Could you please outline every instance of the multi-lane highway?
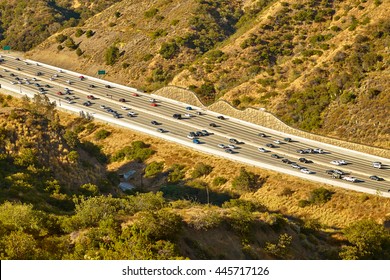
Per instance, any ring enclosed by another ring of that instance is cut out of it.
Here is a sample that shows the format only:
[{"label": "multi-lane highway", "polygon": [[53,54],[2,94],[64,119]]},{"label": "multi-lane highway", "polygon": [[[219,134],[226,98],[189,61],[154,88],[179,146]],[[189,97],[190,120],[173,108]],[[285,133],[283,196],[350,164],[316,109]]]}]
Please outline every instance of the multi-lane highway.
[{"label": "multi-lane highway", "polygon": [[[135,129],[185,145],[204,152],[211,153],[238,161],[312,180],[390,197],[390,159],[381,158],[286,134],[225,116],[221,120],[219,114],[199,108],[164,98],[154,96],[140,92],[135,89],[112,83],[106,81],[50,66],[44,64],[3,55],[0,64],[0,83],[3,88],[13,91],[22,95],[44,94],[57,103],[59,107],[74,111],[83,111],[93,114],[95,118],[118,124]],[[191,132],[195,132],[207,129],[210,135],[197,137],[199,145],[195,143],[188,136]],[[342,170],[345,174],[340,178],[334,178],[326,170]],[[324,152],[315,152],[301,153],[297,151],[310,149],[320,149]],[[330,162],[343,159],[347,164],[343,165],[335,165]],[[372,162],[382,162],[382,169],[372,167]],[[234,144],[230,149],[219,148],[219,144],[227,145]],[[377,181],[368,178],[374,174],[383,180]],[[174,114],[181,114],[181,119],[172,118]],[[298,164],[300,168],[293,168],[292,163]],[[289,137],[292,141],[288,142],[284,139]],[[291,163],[283,163],[287,158]],[[259,148],[266,149],[262,153]],[[238,141],[228,141],[232,138]],[[91,102],[86,106],[87,101]]]}]

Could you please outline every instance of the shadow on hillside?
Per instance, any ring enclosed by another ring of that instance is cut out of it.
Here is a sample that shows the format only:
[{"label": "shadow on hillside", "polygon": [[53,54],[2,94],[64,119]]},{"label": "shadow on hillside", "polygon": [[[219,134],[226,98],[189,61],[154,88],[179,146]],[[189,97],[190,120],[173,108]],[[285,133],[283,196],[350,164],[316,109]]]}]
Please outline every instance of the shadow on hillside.
[{"label": "shadow on hillside", "polygon": [[185,185],[184,186],[180,185],[175,185],[167,185],[160,188],[160,190],[164,193],[164,197],[168,199],[178,200],[182,199],[200,203],[205,204],[209,203],[214,205],[221,206],[225,202],[230,200],[234,198],[231,194],[215,192],[209,189]]}]

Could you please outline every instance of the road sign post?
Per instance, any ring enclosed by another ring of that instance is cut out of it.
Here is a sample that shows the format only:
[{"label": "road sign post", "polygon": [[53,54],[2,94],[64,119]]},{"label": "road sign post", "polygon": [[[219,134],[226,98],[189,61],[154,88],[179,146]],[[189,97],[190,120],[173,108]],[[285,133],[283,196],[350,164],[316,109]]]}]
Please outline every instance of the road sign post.
[{"label": "road sign post", "polygon": [[8,45],[5,45],[3,48],[3,50],[8,51],[12,50],[10,49],[12,48]]},{"label": "road sign post", "polygon": [[105,75],[106,73],[106,71],[104,70],[98,70],[97,74],[100,75]]}]

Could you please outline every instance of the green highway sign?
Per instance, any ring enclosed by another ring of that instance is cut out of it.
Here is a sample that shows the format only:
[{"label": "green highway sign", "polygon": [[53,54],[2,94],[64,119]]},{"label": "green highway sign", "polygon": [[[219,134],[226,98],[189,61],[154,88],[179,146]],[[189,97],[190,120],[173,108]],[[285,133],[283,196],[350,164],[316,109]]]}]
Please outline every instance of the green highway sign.
[{"label": "green highway sign", "polygon": [[106,74],[106,71],[104,70],[98,70],[98,75],[102,75]]},{"label": "green highway sign", "polygon": [[7,45],[3,47],[3,50],[8,50],[8,51],[12,48],[8,45]]}]

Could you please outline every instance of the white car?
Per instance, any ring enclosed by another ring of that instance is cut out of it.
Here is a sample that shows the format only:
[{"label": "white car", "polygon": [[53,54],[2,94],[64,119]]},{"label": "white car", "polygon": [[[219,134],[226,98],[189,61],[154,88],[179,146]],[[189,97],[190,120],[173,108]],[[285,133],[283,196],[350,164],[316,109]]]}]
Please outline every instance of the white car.
[{"label": "white car", "polygon": [[183,116],[188,117],[192,117],[192,115],[187,113]]},{"label": "white car", "polygon": [[121,106],[121,109],[126,110],[130,109],[129,108],[125,106]]},{"label": "white car", "polygon": [[228,148],[232,149],[236,149],[238,147],[232,144],[230,144],[229,143]]},{"label": "white car", "polygon": [[101,109],[105,109],[107,107],[104,105],[100,105],[100,106]]},{"label": "white car", "polygon": [[341,165],[345,165],[348,163],[346,161],[342,160],[334,160],[330,162],[331,164],[338,165],[338,166]]},{"label": "white car", "polygon": [[299,170],[301,171],[301,172],[306,174],[310,174],[313,172],[311,171],[310,170],[306,168],[303,168]]},{"label": "white car", "polygon": [[153,103],[156,102],[156,99],[152,98],[148,100],[150,101],[149,102]]},{"label": "white car", "polygon": [[227,147],[223,144],[218,144],[217,146],[220,148],[224,149],[225,148]]},{"label": "white car", "polygon": [[315,148],[314,151],[316,153],[322,154],[325,152],[323,150],[319,148]]},{"label": "white car", "polygon": [[382,163],[380,162],[373,162],[372,165],[375,169],[376,168],[381,169],[382,167]]},{"label": "white car", "polygon": [[279,140],[272,141],[276,144],[281,144],[283,143]]},{"label": "white car", "polygon": [[261,147],[257,149],[260,150],[258,151],[265,153],[265,152],[269,152],[269,151]]},{"label": "white car", "polygon": [[350,182],[357,182],[357,178],[350,176],[346,176],[342,177],[342,179],[347,181]]},{"label": "white car", "polygon": [[130,113],[129,111],[127,115],[131,117],[137,116],[136,115],[136,113],[131,111]]},{"label": "white car", "polygon": [[190,134],[186,136],[188,137],[187,138],[191,139],[195,139],[197,137],[195,136]]}]

